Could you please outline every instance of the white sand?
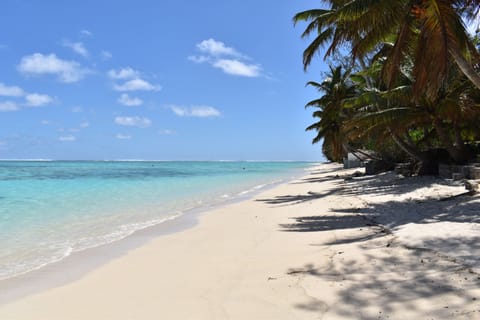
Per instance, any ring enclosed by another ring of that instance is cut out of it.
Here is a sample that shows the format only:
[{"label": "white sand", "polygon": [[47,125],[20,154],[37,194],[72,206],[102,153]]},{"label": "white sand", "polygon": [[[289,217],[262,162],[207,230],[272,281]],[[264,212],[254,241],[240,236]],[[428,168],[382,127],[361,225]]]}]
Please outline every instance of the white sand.
[{"label": "white sand", "polygon": [[[464,196],[441,202],[437,199],[464,192],[463,188],[434,178],[400,178],[392,174],[343,180],[352,170],[340,170],[336,163],[316,167],[303,179],[268,190],[250,200],[224,207],[202,215],[197,226],[183,231],[157,237],[145,244],[99,266],[77,279],[21,298],[0,306],[0,320],[38,319],[336,319],[480,319],[480,197]],[[45,272],[44,278],[52,276]]]}]

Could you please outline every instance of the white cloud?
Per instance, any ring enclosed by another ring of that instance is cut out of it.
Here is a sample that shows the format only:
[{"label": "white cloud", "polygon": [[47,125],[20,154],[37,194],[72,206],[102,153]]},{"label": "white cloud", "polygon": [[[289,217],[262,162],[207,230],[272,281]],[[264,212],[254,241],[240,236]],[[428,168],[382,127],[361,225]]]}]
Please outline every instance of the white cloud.
[{"label": "white cloud", "polygon": [[73,107],[71,110],[71,112],[75,113],[79,113],[83,112],[83,108],[79,106],[75,106],[77,107]]},{"label": "white cloud", "polygon": [[246,64],[238,60],[226,59],[221,59],[213,63],[213,67],[221,69],[224,72],[228,74],[240,76],[251,77],[256,77],[260,76],[261,69],[258,65]]},{"label": "white cloud", "polygon": [[80,128],[85,128],[89,127],[90,123],[89,125],[89,122],[83,122],[79,124]]},{"label": "white cloud", "polygon": [[160,131],[159,130],[159,134],[164,135],[172,135],[176,134],[176,131],[168,129],[164,129]]},{"label": "white cloud", "polygon": [[41,120],[41,122],[39,122],[43,125],[48,125],[52,124],[52,122],[48,120]]},{"label": "white cloud", "polygon": [[3,101],[5,102],[0,102],[0,112],[5,112],[16,111],[20,109],[20,108],[15,102],[9,101]]},{"label": "white cloud", "polygon": [[18,70],[25,75],[38,75],[51,74],[56,75],[60,81],[67,83],[76,82],[82,79],[89,71],[89,70],[82,68],[80,64],[74,61],[69,61],[60,59],[54,54],[44,55],[40,53],[34,53],[34,54],[22,57],[20,64],[18,66]]},{"label": "white cloud", "polygon": [[82,42],[71,42],[67,40],[65,40],[62,45],[71,49],[76,53],[84,57],[88,57],[89,55],[89,53]]},{"label": "white cloud", "polygon": [[33,93],[31,94],[27,94],[25,97],[27,106],[36,107],[43,106],[49,104],[53,102],[53,98],[48,95],[44,94],[41,94]]},{"label": "white cloud", "polygon": [[101,54],[101,58],[104,60],[108,60],[112,58],[113,56],[111,52],[104,50],[102,50],[100,54]]},{"label": "white cloud", "polygon": [[1,107],[2,111],[15,111],[20,109],[20,106],[25,106],[34,107],[43,106],[51,103],[54,99],[48,95],[44,94],[32,93],[27,93],[21,88],[17,86],[8,86],[0,82],[0,96],[17,97],[25,97],[25,103],[20,103],[11,101],[3,102]]},{"label": "white cloud", "polygon": [[0,96],[19,97],[24,95],[25,93],[23,89],[17,86],[8,86],[2,83],[0,83]]},{"label": "white cloud", "polygon": [[60,141],[65,142],[72,142],[76,140],[76,137],[72,135],[67,135],[65,136],[61,136],[57,139]]},{"label": "white cloud", "polygon": [[138,116],[130,117],[123,117],[117,116],[119,117],[115,117],[114,122],[119,125],[126,126],[132,126],[141,128],[145,128],[151,126],[152,123],[150,119],[143,117],[143,118]]},{"label": "white cloud", "polygon": [[197,49],[207,55],[194,56],[196,55],[188,56],[188,60],[198,64],[207,63],[216,68],[221,70],[225,73],[231,75],[249,77],[257,77],[261,76],[261,69],[260,65],[243,62],[251,59],[231,47],[227,47],[223,42],[210,38],[201,42],[196,45]]},{"label": "white cloud", "polygon": [[124,140],[129,140],[133,137],[131,135],[127,135],[119,133],[116,136],[117,139]]},{"label": "white cloud", "polygon": [[117,101],[121,104],[127,106],[139,106],[143,104],[143,101],[140,99],[136,97],[131,97],[124,93],[124,94],[121,95]]},{"label": "white cloud", "polygon": [[202,118],[209,117],[217,117],[221,116],[221,112],[218,110],[210,106],[195,106],[187,107],[172,105],[174,106],[170,106],[171,110],[177,115],[183,117],[198,117]]},{"label": "white cloud", "polygon": [[211,38],[207,40],[204,40],[196,45],[197,48],[202,52],[215,56],[219,56],[224,55],[238,57],[243,57],[243,55],[231,47],[228,47],[222,42]]},{"label": "white cloud", "polygon": [[140,72],[131,68],[132,67],[121,68],[119,71],[112,69],[107,72],[107,75],[112,79],[118,80],[135,79],[140,77]]},{"label": "white cloud", "polygon": [[[114,90],[122,92],[133,91],[161,91],[161,85],[153,84],[141,78],[141,73],[137,70],[133,69],[130,67],[126,67],[118,70],[112,69],[107,72],[108,77],[114,80],[124,80],[123,84],[119,84],[115,83],[113,86]],[[144,102],[138,98],[129,98],[127,94],[122,94],[118,100],[121,104],[129,106],[136,106],[140,105]]]},{"label": "white cloud", "polygon": [[120,85],[114,85],[114,89],[117,91],[157,91],[161,90],[161,86],[157,85],[154,85],[150,83],[149,82],[139,78],[137,78],[125,82],[124,84]]},{"label": "white cloud", "polygon": [[32,93],[27,93],[21,88],[17,86],[8,86],[0,82],[0,96],[5,96],[17,98],[18,97],[24,97],[26,102],[12,101],[6,101],[0,102],[0,111],[17,111],[26,106],[31,107],[36,107],[43,106],[49,104],[55,100],[48,95],[44,94]]},{"label": "white cloud", "polygon": [[81,30],[80,33],[82,36],[91,36],[93,35],[92,32],[88,31],[90,30],[83,29],[85,30]]}]

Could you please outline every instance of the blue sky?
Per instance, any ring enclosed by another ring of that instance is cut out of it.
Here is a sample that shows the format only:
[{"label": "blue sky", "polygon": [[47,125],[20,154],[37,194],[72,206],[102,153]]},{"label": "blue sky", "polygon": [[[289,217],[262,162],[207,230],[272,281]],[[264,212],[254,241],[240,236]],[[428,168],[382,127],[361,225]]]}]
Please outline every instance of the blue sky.
[{"label": "blue sky", "polygon": [[0,159],[137,159],[180,160],[323,160],[320,145],[312,146],[313,132],[305,132],[304,128],[312,123],[311,111],[303,108],[306,102],[315,98],[317,93],[304,85],[309,80],[321,80],[321,72],[326,69],[319,57],[307,74],[303,72],[301,54],[308,42],[299,38],[304,26],[293,27],[292,17],[296,12],[320,6],[318,1],[306,0],[298,1],[218,0],[200,1],[170,0],[103,1],[3,0],[0,15],[0,26],[4,31],[0,36]]}]

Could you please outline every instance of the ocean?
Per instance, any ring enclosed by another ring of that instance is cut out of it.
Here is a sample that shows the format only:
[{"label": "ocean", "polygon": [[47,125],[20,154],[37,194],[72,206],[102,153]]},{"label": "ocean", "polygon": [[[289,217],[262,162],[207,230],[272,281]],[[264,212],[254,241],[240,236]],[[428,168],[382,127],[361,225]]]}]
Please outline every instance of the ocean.
[{"label": "ocean", "polygon": [[148,161],[0,161],[0,280],[14,277],[62,260],[73,253],[123,239],[136,231],[174,219],[191,212],[204,210],[249,196],[263,188],[301,176],[311,164],[300,162],[170,162]]}]

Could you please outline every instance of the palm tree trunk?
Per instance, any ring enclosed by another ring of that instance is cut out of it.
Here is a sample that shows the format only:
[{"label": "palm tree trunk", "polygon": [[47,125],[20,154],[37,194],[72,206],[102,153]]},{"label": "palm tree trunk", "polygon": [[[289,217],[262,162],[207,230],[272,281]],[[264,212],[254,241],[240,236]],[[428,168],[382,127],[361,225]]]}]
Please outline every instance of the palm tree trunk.
[{"label": "palm tree trunk", "polygon": [[461,54],[456,50],[451,48],[449,51],[456,63],[460,69],[471,82],[479,89],[480,89],[480,76],[475,70]]},{"label": "palm tree trunk", "polygon": [[455,145],[452,140],[448,133],[443,126],[442,121],[437,117],[433,118],[433,123],[439,139],[440,144],[444,146],[453,160],[457,163],[462,163],[466,161],[467,154],[465,152],[464,144],[460,145]]},{"label": "palm tree trunk", "polygon": [[414,147],[410,145],[401,139],[397,134],[390,130],[389,131],[389,132],[394,142],[405,152],[410,156],[418,161],[423,162],[423,158],[420,152]]},{"label": "palm tree trunk", "polygon": [[457,147],[463,147],[465,143],[464,142],[461,133],[461,129],[457,126],[454,127],[455,133],[455,143]]}]

